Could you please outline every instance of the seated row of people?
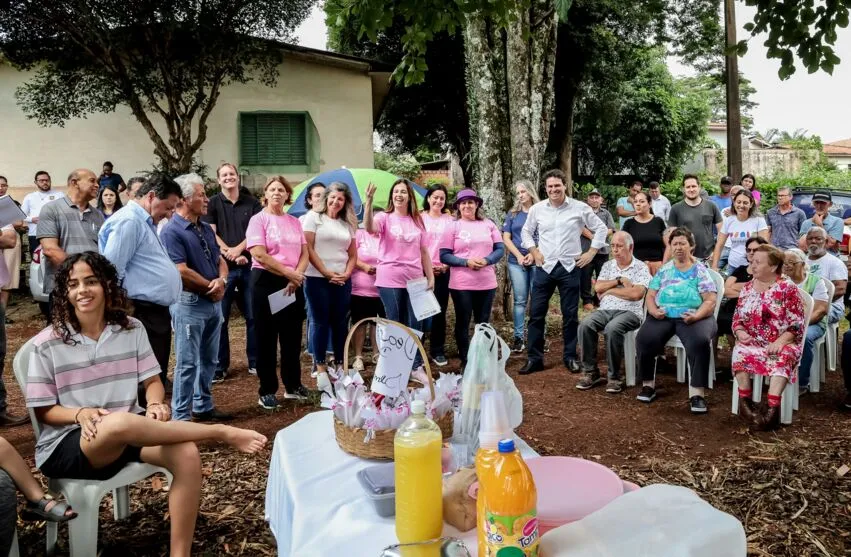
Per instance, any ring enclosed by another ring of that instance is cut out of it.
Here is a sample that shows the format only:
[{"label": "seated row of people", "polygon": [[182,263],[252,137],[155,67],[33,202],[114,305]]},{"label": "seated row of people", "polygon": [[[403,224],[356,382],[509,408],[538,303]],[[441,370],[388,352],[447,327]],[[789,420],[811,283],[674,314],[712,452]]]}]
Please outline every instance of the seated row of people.
[{"label": "seated row of people", "polygon": [[[799,368],[802,389],[808,384],[815,342],[825,334],[831,303],[824,275],[818,273],[824,266],[824,230],[816,226],[809,233],[808,256],[796,247],[784,252],[757,235],[746,241],[747,265],[739,266],[726,281],[721,292],[708,268],[694,257],[694,237],[688,229],[681,227],[670,232],[669,245],[672,258],[652,277],[648,265],[633,256],[633,238],[626,232],[616,232],[611,243],[613,258],[604,265],[595,286],[601,307],[586,316],[579,325],[582,376],[575,387],[586,390],[605,383],[607,393],[620,393],[623,388],[619,370],[624,359],[624,334],[637,329],[636,345],[638,372],[642,384],[637,400],[652,403],[657,397],[655,381],[657,358],[675,334],[685,347],[689,373],[689,400],[692,414],[707,413],[705,393],[708,384],[713,340],[718,335],[729,335],[735,344],[732,354],[732,367],[742,400],[741,413],[754,429],[772,429],[778,426],[780,401],[787,382],[796,382]],[[766,406],[758,410],[752,402],[750,377],[753,373],[769,377],[769,392]],[[605,341],[608,378],[603,379],[597,366],[597,340],[601,331]],[[814,297],[814,308],[808,323],[804,323],[804,308],[798,289]],[[719,296],[725,297],[716,321],[714,313]],[[834,290],[844,292],[844,278]]]}]

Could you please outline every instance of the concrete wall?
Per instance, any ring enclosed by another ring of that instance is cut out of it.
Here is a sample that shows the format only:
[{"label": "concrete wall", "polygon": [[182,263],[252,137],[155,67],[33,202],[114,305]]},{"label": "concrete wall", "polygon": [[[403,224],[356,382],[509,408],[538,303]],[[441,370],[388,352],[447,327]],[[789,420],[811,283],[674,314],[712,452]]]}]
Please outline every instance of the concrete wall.
[{"label": "concrete wall", "polygon": [[851,155],[828,155],[828,160],[833,163],[841,170],[851,171]]},{"label": "concrete wall", "polygon": [[[318,172],[342,166],[373,168],[372,133],[372,87],[370,77],[366,72],[288,58],[281,66],[277,87],[269,88],[258,83],[238,84],[225,88],[208,122],[208,137],[199,155],[213,174],[220,161],[238,162],[238,111],[307,111],[317,131],[319,142]],[[42,128],[33,120],[28,120],[15,102],[14,90],[31,76],[0,63],[0,120],[3,132],[0,136],[0,173],[9,179],[11,194],[18,199],[32,189],[33,175],[38,170],[46,170],[52,175],[54,185],[64,185],[68,173],[76,167],[87,167],[99,172],[103,161],[112,160],[116,171],[126,179],[150,168],[155,160],[152,141],[127,109],[121,108],[112,114],[96,114],[66,123],[65,127]],[[296,183],[310,176],[310,172],[286,174]],[[253,181],[260,181],[265,177],[255,176]]]}]

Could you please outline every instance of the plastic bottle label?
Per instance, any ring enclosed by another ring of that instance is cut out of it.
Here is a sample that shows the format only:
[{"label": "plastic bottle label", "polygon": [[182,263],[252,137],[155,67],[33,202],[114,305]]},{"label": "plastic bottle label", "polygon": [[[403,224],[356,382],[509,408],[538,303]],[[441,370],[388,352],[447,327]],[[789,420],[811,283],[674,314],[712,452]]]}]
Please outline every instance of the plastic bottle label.
[{"label": "plastic bottle label", "polygon": [[536,509],[529,512],[521,515],[501,515],[486,511],[485,516],[485,531],[486,557],[538,557],[539,533]]}]

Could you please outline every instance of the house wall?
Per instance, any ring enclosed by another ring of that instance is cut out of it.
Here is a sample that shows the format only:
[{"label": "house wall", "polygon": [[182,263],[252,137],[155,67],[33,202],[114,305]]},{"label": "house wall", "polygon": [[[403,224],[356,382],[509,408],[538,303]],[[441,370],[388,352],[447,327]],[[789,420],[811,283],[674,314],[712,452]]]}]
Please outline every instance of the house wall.
[{"label": "house wall", "polygon": [[[238,162],[238,111],[293,111],[308,112],[317,132],[319,143],[317,172],[343,166],[373,168],[372,133],[372,87],[370,77],[366,72],[288,58],[281,64],[277,87],[270,88],[258,83],[237,84],[226,87],[208,121],[207,140],[198,155],[212,173],[222,161]],[[152,141],[127,108],[121,108],[111,114],[94,114],[85,119],[73,119],[63,127],[42,128],[33,120],[28,120],[15,102],[14,91],[32,75],[0,63],[0,114],[3,132],[0,136],[0,173],[9,179],[11,194],[18,199],[33,188],[33,175],[38,170],[46,170],[52,175],[54,185],[64,185],[68,172],[79,167],[87,167],[100,173],[102,161],[112,160],[116,171],[126,179],[143,171],[150,170],[155,160]],[[298,172],[285,175],[295,183],[309,177],[310,172]],[[248,182],[263,182],[266,176],[253,176]]]},{"label": "house wall", "polygon": [[[816,159],[818,151],[807,151],[772,149],[742,149],[742,164],[743,174],[751,173],[757,176],[769,176],[778,172],[793,173],[800,171],[805,161]],[[707,149],[703,151],[704,167],[705,171],[711,175],[722,175],[727,173],[727,152],[723,150]]]},{"label": "house wall", "polygon": [[851,171],[851,155],[828,155],[828,160],[836,165],[841,170]]}]

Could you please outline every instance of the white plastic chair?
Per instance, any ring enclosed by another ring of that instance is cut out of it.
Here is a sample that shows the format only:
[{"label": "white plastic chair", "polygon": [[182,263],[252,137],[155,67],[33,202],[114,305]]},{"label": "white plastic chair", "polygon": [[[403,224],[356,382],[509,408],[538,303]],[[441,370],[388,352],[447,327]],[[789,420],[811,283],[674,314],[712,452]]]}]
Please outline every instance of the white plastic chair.
[{"label": "white plastic chair", "polygon": [[[88,557],[97,555],[98,522],[100,502],[106,493],[112,491],[114,516],[117,521],[129,517],[129,495],[128,486],[158,473],[165,474],[170,485],[173,478],[171,473],[164,468],[144,463],[129,463],[116,475],[106,481],[48,478],[48,486],[51,492],[63,494],[66,500],[78,514],[76,518],[67,522],[69,529],[70,553],[72,557]],[[26,394],[26,383],[29,366],[29,359],[33,349],[33,341],[30,340],[22,346],[15,356],[13,363],[14,373],[22,392]],[[46,543],[47,555],[54,555],[58,533],[58,524],[54,522],[47,522],[47,536]],[[36,440],[41,432],[41,427],[33,410],[28,409]]]},{"label": "white plastic chair", "polygon": [[19,550],[18,545],[17,530],[15,530],[13,534],[12,542],[10,548],[9,557],[19,557]]},{"label": "white plastic chair", "polygon": [[[792,423],[793,411],[797,411],[799,407],[799,390],[797,382],[794,383],[790,381],[785,387],[781,401],[781,423],[788,425]],[[813,309],[814,302],[811,296],[806,292],[799,288],[798,291],[804,306],[804,323],[808,323]],[[763,383],[763,376],[759,375],[753,375],[752,380],[752,398],[753,402],[757,403],[761,401],[761,394]],[[738,384],[734,376],[732,398],[732,413],[738,415],[739,405],[739,395]],[[803,336],[801,345],[803,349],[805,335]]]},{"label": "white plastic chair", "polygon": [[[666,343],[666,347],[671,347],[675,349],[677,360],[677,381],[683,384],[686,380],[686,374],[688,365],[684,346],[678,337],[675,335]],[[716,286],[716,303],[714,313],[714,318],[717,319],[723,299],[724,287],[724,278],[718,273],[708,268],[708,270]],[[710,340],[710,356],[708,380],[708,387],[713,389],[715,376],[715,366],[714,351],[712,348],[712,343]]]},{"label": "white plastic chair", "polygon": [[[814,343],[813,350],[813,358],[810,375],[810,388],[811,392],[816,393],[820,392],[821,383],[826,382],[826,368],[829,367],[830,355],[829,341],[830,333],[830,326],[827,327],[826,333]],[[826,287],[828,298],[828,314],[832,302],[835,291],[835,285],[830,281],[823,278]]]},{"label": "white plastic chair", "polygon": [[[825,336],[825,347],[827,356],[826,367],[831,371],[835,371],[837,367],[838,339],[839,322],[828,324]],[[826,283],[830,300],[828,310],[830,309],[830,305],[833,301],[833,297],[835,293],[835,286],[831,281],[826,278],[822,278]],[[820,379],[825,380],[824,375]]]}]

